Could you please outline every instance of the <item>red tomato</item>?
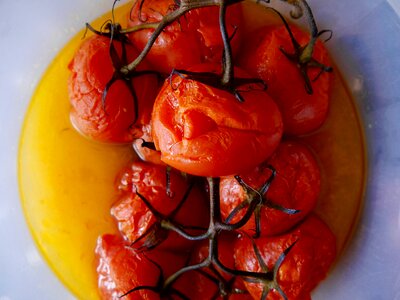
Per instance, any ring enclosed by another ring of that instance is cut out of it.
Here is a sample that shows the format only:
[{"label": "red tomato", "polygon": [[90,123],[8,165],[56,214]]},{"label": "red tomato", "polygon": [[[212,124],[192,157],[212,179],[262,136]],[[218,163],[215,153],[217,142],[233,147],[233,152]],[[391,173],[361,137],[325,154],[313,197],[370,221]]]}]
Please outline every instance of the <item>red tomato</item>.
[{"label": "red tomato", "polygon": [[[244,182],[254,189],[259,190],[270,177],[272,172],[268,165],[272,166],[276,171],[276,175],[267,191],[263,196],[264,203],[261,209],[261,234],[266,235],[273,235],[282,233],[292,227],[306,216],[315,206],[319,195],[320,187],[320,169],[313,155],[307,147],[299,143],[291,141],[285,141],[280,144],[278,148],[268,161],[248,172],[240,175]],[[220,185],[220,202],[222,217],[227,218],[235,208],[248,198],[245,190],[233,176],[222,178]],[[255,233],[255,219],[253,216],[241,229],[251,235]],[[285,208],[298,210],[300,212],[293,214],[288,214],[277,209],[268,207],[268,201]],[[237,214],[231,221],[231,223],[237,222],[244,214],[247,209],[247,205],[244,209],[240,210]]]},{"label": "red tomato", "polygon": [[[247,291],[241,280],[234,279],[231,275],[219,269],[217,266],[214,265],[209,268],[203,268],[199,270],[187,272],[179,279],[174,287],[193,300],[216,299],[245,300],[249,300],[253,299],[247,292]],[[233,270],[235,265],[232,248],[237,238],[235,234],[222,234],[218,239],[218,257],[222,264]],[[209,256],[209,241],[205,240],[194,248],[191,254],[190,265],[194,265],[202,262]],[[224,298],[220,295],[219,284],[219,277],[226,282],[225,291],[229,294],[228,298]],[[244,292],[243,294],[234,294],[234,289],[238,289]]]},{"label": "red tomato", "polygon": [[[213,7],[207,7],[191,10],[178,20],[166,27],[157,39],[154,45],[146,58],[158,70],[165,73],[170,73],[172,69],[186,69],[190,66],[199,64],[205,62],[220,62],[223,51],[223,44],[219,27],[219,8],[215,6]],[[175,0],[147,0],[145,1],[136,1],[131,11],[127,26],[133,26],[145,23],[159,22],[163,16],[171,12],[176,9]],[[239,47],[242,19],[241,5],[228,6],[226,17],[226,25],[229,37],[233,34],[235,26],[239,28],[235,36],[232,41],[232,47],[236,49]],[[139,49],[143,49],[147,43],[154,29],[147,29],[135,32],[130,35],[130,39]],[[139,8],[142,3],[144,2],[140,12]]]},{"label": "red tomato", "polygon": [[[277,281],[280,287],[286,295],[288,299],[310,299],[310,293],[320,281],[324,279],[336,256],[336,241],[334,236],[326,224],[314,215],[312,215],[305,220],[301,225],[285,235],[274,237],[261,237],[254,240],[256,246],[261,256],[264,263],[269,270],[273,270],[276,262],[284,251],[294,244],[293,248],[289,252],[281,264],[277,274]],[[254,250],[253,245],[249,237],[243,236],[235,245],[234,253],[236,267],[241,270],[252,272],[263,272],[262,268]],[[246,287],[254,299],[261,299],[262,292],[264,287],[262,283],[255,283],[245,282]],[[267,299],[283,299],[275,289],[269,292]]]},{"label": "red tomato", "polygon": [[[135,252],[132,248],[127,247],[120,237],[112,235],[104,235],[98,239],[96,250],[98,281],[99,291],[102,299],[120,299],[121,296],[132,289],[139,286],[156,286],[160,273],[156,265],[149,261],[146,256],[142,253]],[[148,290],[140,290],[142,291],[132,292],[123,299],[137,300],[146,299],[151,300],[161,299],[156,293]]]},{"label": "red tomato", "polygon": [[[167,194],[167,171],[166,166],[154,165],[143,162],[134,162],[124,170],[119,180],[120,184],[120,188],[123,192],[119,199],[112,207],[111,212],[117,221],[119,229],[126,239],[131,242],[135,242],[155,224],[160,224],[156,217],[136,193],[137,192],[144,196],[151,205],[160,213],[167,216],[179,206],[189,186],[187,182],[180,174],[175,171],[171,170],[170,175],[170,195]],[[195,186],[190,193],[187,200],[172,219],[178,223],[187,226],[195,226],[205,228],[208,226],[208,208],[204,196]],[[152,234],[146,235],[146,239],[141,241],[149,243],[150,247],[162,242],[160,246],[164,249],[184,249],[192,243],[173,232],[168,232],[160,228],[156,228]],[[135,246],[141,246],[144,244],[140,243]]]},{"label": "red tomato", "polygon": [[[161,151],[161,160],[172,167],[187,173],[202,176],[220,176],[238,173],[250,168],[254,167],[269,157],[278,145],[280,141],[283,129],[281,115],[276,105],[266,92],[253,85],[239,88],[249,90],[241,94],[245,100],[242,104],[229,92],[206,85],[198,81],[184,78],[178,75],[173,75],[171,82],[167,80],[161,90],[155,102],[152,117],[152,132],[156,148]],[[201,65],[191,70],[197,72],[209,72],[218,73],[220,67],[213,65]],[[236,77],[249,77],[246,73],[236,68]]]},{"label": "red tomato", "polygon": [[[109,89],[105,101],[104,108],[102,102],[102,96],[107,84],[113,76],[114,68],[109,54],[110,40],[106,37],[96,35],[87,39],[83,42],[69,65],[71,72],[69,83],[69,92],[71,107],[70,115],[72,123],[77,130],[87,137],[103,142],[111,142],[122,143],[131,142],[137,134],[141,135],[140,126],[149,123],[152,107],[157,91],[158,82],[156,77],[151,75],[140,76],[130,81],[138,99],[139,117],[136,123],[137,127],[133,127],[135,118],[135,111],[134,98],[125,81],[117,80]],[[127,57],[129,61],[135,58],[138,54],[137,50],[130,45],[126,45]],[[119,55],[123,52],[121,42],[113,41]],[[141,70],[146,65],[141,65]]]},{"label": "red tomato", "polygon": [[[268,92],[274,99],[277,103],[282,113],[285,133],[292,135],[300,135],[308,133],[316,129],[322,125],[327,116],[329,104],[330,93],[332,74],[324,72],[315,82],[312,82],[313,91],[312,95],[308,94],[305,88],[305,82],[296,64],[287,58],[280,49],[281,47],[288,53],[295,53],[288,32],[284,26],[278,27],[265,27],[248,36],[248,40],[241,59],[240,65],[246,70],[258,76],[266,82],[268,86]],[[331,64],[327,51],[321,41],[318,41],[315,46],[313,54],[313,58],[325,65]],[[309,40],[310,36],[293,25],[290,26],[296,39],[301,45],[305,45]],[[309,68],[308,74],[310,79],[314,79],[321,70],[317,68]]]}]

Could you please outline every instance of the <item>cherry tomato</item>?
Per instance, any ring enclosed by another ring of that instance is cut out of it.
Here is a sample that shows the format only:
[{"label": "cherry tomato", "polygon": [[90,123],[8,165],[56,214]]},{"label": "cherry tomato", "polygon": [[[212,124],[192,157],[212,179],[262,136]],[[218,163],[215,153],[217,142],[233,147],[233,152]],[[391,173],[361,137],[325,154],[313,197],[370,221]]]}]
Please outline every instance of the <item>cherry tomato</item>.
[{"label": "cherry tomato", "polygon": [[[280,287],[286,295],[288,299],[310,299],[310,293],[320,281],[324,279],[336,256],[336,241],[334,236],[330,230],[324,222],[314,215],[311,215],[301,224],[290,232],[284,235],[275,237],[261,237],[254,240],[263,262],[269,270],[273,270],[276,262],[284,251],[293,245],[281,264],[277,273],[277,281]],[[234,256],[237,269],[253,272],[265,272],[262,267],[254,249],[253,244],[249,237],[243,235],[235,245]],[[261,299],[262,292],[264,287],[263,283],[251,283],[245,281],[245,285],[254,299]],[[268,295],[267,299],[283,299],[275,288]]]},{"label": "cherry tomato", "polygon": [[[223,51],[223,44],[219,27],[219,8],[215,6],[213,7],[207,7],[191,10],[178,20],[167,27],[160,35],[146,58],[157,70],[169,74],[172,69],[186,69],[190,66],[199,64],[205,62],[220,62]],[[131,11],[127,26],[133,26],[145,23],[153,23],[160,22],[163,16],[173,11],[177,8],[174,0],[148,0],[144,1],[136,1]],[[233,5],[228,7],[227,13],[226,24],[228,35],[231,36],[237,27],[238,29],[232,41],[232,47],[235,49],[239,47],[242,18],[241,5]],[[133,33],[129,36],[133,43],[139,49],[143,49],[155,29],[145,29]],[[140,10],[141,3],[143,5]]]},{"label": "cherry tomato", "polygon": [[[268,94],[255,85],[240,87],[246,91],[241,93],[245,101],[240,103],[231,93],[224,90],[215,88],[194,80],[173,75],[171,81],[167,80],[161,90],[155,102],[152,117],[152,132],[156,148],[161,151],[161,160],[172,167],[187,173],[202,176],[218,176],[234,174],[254,167],[269,157],[278,145],[280,141],[283,129],[281,116],[278,108]],[[218,73],[220,67],[213,65],[199,65],[191,71]],[[236,77],[249,77],[246,73],[236,68]]]},{"label": "cherry tomato", "polygon": [[[136,252],[131,248],[127,247],[120,237],[112,235],[104,235],[98,239],[96,250],[98,281],[99,291],[102,299],[120,299],[121,296],[132,289],[139,286],[156,286],[160,273],[156,265],[150,261],[143,253]],[[124,299],[136,300],[145,299],[152,300],[161,299],[156,293],[148,290],[140,290],[142,291],[133,292],[127,295]]]},{"label": "cherry tomato", "polygon": [[[258,190],[268,181],[272,173],[271,166],[275,169],[276,175],[263,197],[263,202],[260,214],[261,218],[261,234],[266,235],[273,235],[282,233],[292,227],[306,216],[315,206],[319,195],[321,178],[319,166],[310,150],[305,145],[292,141],[284,141],[279,146],[276,151],[268,161],[258,166],[254,169],[246,173],[240,175],[243,181],[253,189]],[[232,176],[222,178],[220,185],[220,202],[222,217],[227,218],[235,208],[248,199],[248,195],[242,185]],[[254,234],[256,230],[255,218],[253,217],[240,229],[250,234]],[[293,214],[289,214],[278,209],[267,206],[271,203],[289,209],[298,210],[298,212]],[[231,223],[239,221],[244,215],[248,207],[244,207],[236,216],[232,218]]]},{"label": "cherry tomato", "polygon": [[[288,59],[282,52],[280,48],[284,49],[288,53],[295,53],[288,32],[284,26],[278,27],[265,27],[258,30],[249,36],[239,65],[249,72],[258,76],[268,84],[268,92],[274,99],[277,103],[282,113],[284,125],[285,133],[291,135],[300,135],[308,133],[315,130],[322,125],[328,113],[332,74],[323,72],[314,83],[312,81],[313,95],[308,94],[305,87],[305,82],[296,64]],[[322,43],[318,41],[315,46],[313,54],[313,58],[325,65],[331,64],[327,51]],[[293,25],[290,26],[296,39],[302,46],[309,42],[309,35],[299,29]],[[321,69],[315,68],[309,68],[308,74],[310,79],[316,78]]]},{"label": "cherry tomato", "polygon": [[203,228],[207,228],[208,224],[208,207],[206,203],[205,196],[194,186],[190,192],[189,196],[173,217],[169,215],[180,205],[185,194],[189,189],[189,184],[180,174],[173,170],[169,172],[170,182],[169,192],[167,186],[167,166],[155,165],[143,162],[134,162],[124,170],[119,180],[120,188],[123,192],[119,199],[112,207],[111,212],[118,223],[119,230],[128,241],[134,242],[143,236],[145,236],[137,246],[143,246],[151,247],[159,244],[164,249],[184,249],[193,243],[173,232],[169,232],[156,226],[160,223],[154,214],[137,193],[139,193],[154,207],[156,211],[185,226],[193,226]]},{"label": "cherry tomato", "polygon": [[[103,142],[111,142],[122,143],[131,142],[136,136],[141,134],[140,125],[149,123],[152,107],[157,91],[158,82],[156,76],[148,75],[137,77],[128,82],[121,80],[115,81],[108,90],[104,107],[102,101],[103,92],[114,74],[114,68],[109,54],[110,40],[106,37],[96,35],[86,39],[79,48],[69,66],[71,73],[68,86],[71,106],[70,118],[75,128],[86,137]],[[133,127],[135,119],[135,110],[134,99],[130,89],[127,84],[131,84],[137,96],[139,110],[138,114],[137,127]],[[134,59],[138,54],[137,50],[130,45],[125,45],[126,49],[127,60]],[[122,46],[120,42],[114,40],[114,44],[119,55],[122,55]],[[138,69],[147,68],[144,64]]]}]

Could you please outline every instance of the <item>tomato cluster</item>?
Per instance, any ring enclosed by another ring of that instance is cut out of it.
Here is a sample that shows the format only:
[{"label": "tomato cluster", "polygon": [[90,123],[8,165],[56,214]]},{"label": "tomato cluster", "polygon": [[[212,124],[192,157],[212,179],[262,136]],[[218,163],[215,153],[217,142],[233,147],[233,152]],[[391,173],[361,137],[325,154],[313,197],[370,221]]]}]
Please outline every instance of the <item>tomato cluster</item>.
[{"label": "tomato cluster", "polygon": [[[130,143],[139,158],[121,170],[116,179],[119,196],[110,210],[121,234],[99,236],[96,250],[99,291],[103,299],[269,299],[309,299],[311,291],[326,275],[336,255],[335,237],[324,222],[312,213],[319,197],[321,178],[319,166],[313,153],[307,146],[291,137],[310,133],[322,125],[327,116],[331,75],[327,73],[328,55],[322,43],[316,40],[319,33],[310,35],[285,21],[283,26],[263,27],[254,32],[243,32],[244,22],[240,1],[225,1],[222,5],[212,6],[206,1],[187,1],[161,0],[136,1],[128,15],[127,30],[111,21],[106,30],[84,40],[70,65],[71,73],[69,84],[72,124],[85,136],[99,142]],[[157,78],[170,73],[161,87]],[[237,57],[238,67],[233,65],[233,57]]]}]

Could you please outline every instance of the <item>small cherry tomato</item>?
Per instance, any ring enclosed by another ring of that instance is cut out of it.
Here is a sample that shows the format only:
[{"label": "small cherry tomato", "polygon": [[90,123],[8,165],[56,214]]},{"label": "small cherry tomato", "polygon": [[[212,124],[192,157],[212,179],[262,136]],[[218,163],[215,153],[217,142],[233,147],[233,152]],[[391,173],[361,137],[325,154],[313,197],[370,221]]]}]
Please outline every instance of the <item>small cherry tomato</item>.
[{"label": "small cherry tomato", "polygon": [[[96,250],[97,263],[98,283],[99,291],[102,299],[120,299],[120,297],[132,289],[139,286],[156,286],[160,273],[156,265],[150,261],[143,253],[135,252],[132,248],[128,247],[120,237],[112,235],[104,235],[98,239]],[[141,290],[129,294],[122,299],[137,300],[145,299],[152,300],[161,299],[155,292],[147,290]]]},{"label": "small cherry tomato", "polygon": [[[195,186],[190,190],[188,182],[178,173],[175,170],[167,171],[167,166],[155,165],[143,162],[134,162],[124,170],[121,176],[118,180],[122,193],[119,199],[112,207],[111,212],[118,223],[119,229],[125,238],[132,243],[134,247],[146,247],[151,248],[158,245],[164,249],[178,249],[183,250],[193,244],[174,232],[170,232],[166,229],[160,227],[161,221],[149,207],[145,202],[143,198],[160,214],[164,216],[163,220],[172,220],[180,225],[203,228],[207,229],[208,223],[208,207],[204,195]],[[186,200],[184,201],[185,194],[190,191]],[[179,208],[173,216],[170,214],[178,208]],[[166,173],[169,172],[169,181]]]},{"label": "small cherry tomato", "polygon": [[[288,251],[278,269],[276,279],[277,283],[288,299],[310,299],[310,293],[320,281],[324,279],[336,256],[336,240],[333,234],[324,222],[314,215],[311,215],[301,224],[290,232],[284,235],[275,237],[261,237],[252,241],[250,237],[244,235],[236,242],[234,251],[235,263],[238,270],[242,270],[250,272],[265,272],[274,270],[275,265],[284,251]],[[257,283],[253,283],[245,281],[245,285],[254,299],[261,299],[264,290],[268,288],[263,282]],[[264,291],[269,293],[267,299],[283,299],[276,288]],[[259,252],[259,256],[255,253]]]},{"label": "small cherry tomato", "polygon": [[[327,116],[330,94],[332,74],[324,72],[319,77],[320,68],[309,68],[308,73],[309,78],[312,80],[318,77],[316,81],[312,82],[313,94],[308,94],[305,87],[305,82],[296,63],[288,59],[283,53],[281,49],[290,54],[294,52],[293,46],[291,42],[289,34],[283,25],[278,27],[264,27],[249,35],[246,43],[246,47],[240,61],[239,65],[249,72],[258,76],[266,82],[268,86],[268,92],[277,103],[282,113],[285,133],[291,135],[302,135],[313,131],[322,125]],[[331,64],[327,51],[321,41],[317,41],[313,53],[313,58],[325,65]],[[305,45],[310,40],[310,36],[293,25],[291,25],[291,29],[296,39],[300,45]]]},{"label": "small cherry tomato", "polygon": [[[186,69],[190,66],[199,64],[205,62],[213,62],[217,63],[221,61],[223,50],[223,44],[219,27],[219,8],[215,6],[211,7],[205,7],[191,10],[178,20],[167,26],[157,39],[146,58],[157,70],[169,74],[172,69]],[[131,11],[127,26],[132,26],[148,23],[155,23],[160,22],[163,16],[172,12],[177,8],[174,0],[148,0],[144,1],[136,1]],[[232,5],[228,7],[226,15],[226,26],[229,37],[233,34],[236,28],[238,29],[232,41],[232,46],[234,49],[238,48],[240,40],[242,17],[241,5]],[[130,38],[135,46],[139,49],[143,49],[147,43],[154,29],[145,29],[130,34]]]},{"label": "small cherry tomato", "polygon": [[[274,154],[265,162],[248,172],[240,175],[242,181],[252,189],[259,191],[271,176],[274,169],[276,174],[263,196],[261,207],[260,216],[261,234],[266,235],[271,235],[280,234],[289,229],[304,218],[315,207],[320,191],[320,183],[321,179],[319,166],[312,153],[305,145],[292,141],[283,141],[278,147]],[[220,203],[222,216],[227,219],[236,208],[249,200],[249,192],[238,181],[234,176],[221,178],[220,189]],[[256,233],[256,221],[254,216],[240,229],[250,234]],[[244,215],[249,205],[245,205],[235,216],[231,218],[231,224],[239,221]],[[298,211],[290,214],[282,210],[282,208]]]},{"label": "small cherry tomato", "polygon": [[[127,143],[132,141],[136,135],[141,134],[140,129],[141,124],[149,124],[152,107],[157,91],[158,82],[156,77],[152,75],[139,76],[129,81],[120,79],[114,82],[109,88],[103,106],[103,93],[108,83],[113,78],[114,68],[109,52],[110,46],[110,38],[96,35],[86,39],[81,45],[69,65],[71,74],[68,85],[71,108],[70,117],[75,128],[86,137],[103,142]],[[138,54],[137,50],[131,45],[125,44],[127,60],[133,60]],[[132,92],[128,85],[132,87],[137,97],[138,107],[138,119],[133,127],[136,113]],[[122,55],[122,46],[120,41],[112,41],[118,54]],[[142,64],[138,70],[142,70],[147,67]]]},{"label": "small cherry tomato", "polygon": [[[239,102],[230,92],[210,86],[195,80],[176,75],[165,82],[155,102],[152,117],[152,132],[156,148],[161,151],[161,160],[172,167],[187,173],[202,176],[221,176],[239,173],[254,167],[268,158],[279,144],[282,134],[283,128],[281,116],[277,106],[267,93],[255,85],[241,86],[244,102]],[[200,65],[190,71],[218,73],[221,67],[214,65]],[[236,77],[249,78],[248,74],[236,68]]]}]

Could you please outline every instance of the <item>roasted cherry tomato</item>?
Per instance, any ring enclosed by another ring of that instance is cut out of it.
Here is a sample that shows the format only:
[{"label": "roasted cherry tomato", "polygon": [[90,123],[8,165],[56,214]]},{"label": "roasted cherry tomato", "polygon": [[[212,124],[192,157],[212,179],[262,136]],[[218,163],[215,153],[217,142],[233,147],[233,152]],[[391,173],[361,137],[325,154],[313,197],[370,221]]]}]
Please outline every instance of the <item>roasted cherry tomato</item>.
[{"label": "roasted cherry tomato", "polygon": [[[277,103],[282,113],[285,133],[292,135],[300,135],[308,133],[316,129],[322,125],[327,116],[329,103],[332,74],[324,72],[319,76],[320,68],[309,68],[308,75],[311,80],[318,78],[316,81],[312,82],[313,94],[308,94],[305,87],[305,82],[296,63],[288,59],[283,53],[281,49],[290,54],[294,52],[293,46],[291,42],[289,34],[284,26],[278,27],[265,27],[258,30],[249,36],[239,65],[251,73],[258,76],[268,84],[268,92]],[[313,53],[313,58],[325,65],[331,64],[327,51],[320,40],[315,45]],[[296,39],[300,45],[305,45],[310,40],[310,36],[293,25],[290,26]]]},{"label": "roasted cherry tomato", "polygon": [[[247,291],[241,280],[223,271],[217,266],[212,264],[211,266],[187,272],[177,281],[174,287],[192,300],[219,299],[242,300],[249,300],[253,299]],[[231,269],[235,269],[235,265],[232,248],[237,238],[237,234],[224,233],[218,237],[218,253],[219,261],[225,266]],[[198,264],[204,261],[209,255],[209,241],[207,240],[196,245],[191,254],[190,265]]]},{"label": "roasted cherry tomato", "polygon": [[[156,148],[161,151],[161,160],[171,166],[186,173],[203,176],[218,176],[235,174],[254,167],[269,157],[279,144],[283,130],[281,115],[277,106],[267,93],[255,85],[241,86],[244,102],[239,102],[231,93],[179,75],[174,75],[171,79],[166,81],[155,102],[152,117],[152,132]],[[213,65],[199,65],[191,71],[218,73],[221,67]],[[236,68],[235,77],[249,78],[248,74]]]},{"label": "roasted cherry tomato", "polygon": [[[183,200],[185,195],[189,190],[189,184],[180,174],[173,170],[169,171],[169,183],[167,183],[167,166],[155,165],[143,162],[134,162],[122,172],[121,176],[118,180],[122,194],[119,199],[113,206],[111,212],[117,221],[120,231],[128,241],[132,242],[134,247],[146,247],[151,248],[160,244],[159,247],[166,249],[184,249],[192,243],[177,234],[160,227],[160,221],[141,197],[144,197],[153,208],[159,213],[171,220],[181,225],[202,228],[207,228],[208,224],[208,209],[207,202],[202,193],[195,186],[191,189],[186,201]],[[177,208],[179,208],[173,216],[170,214]]]},{"label": "roasted cherry tomato", "polygon": [[[169,25],[159,36],[146,58],[157,70],[169,74],[172,69],[186,69],[190,66],[199,64],[205,62],[220,62],[223,51],[223,44],[219,27],[219,8],[215,6],[213,7],[206,7],[192,10],[187,13],[177,21]],[[128,22],[128,26],[133,26],[145,23],[159,23],[163,16],[172,12],[177,8],[174,0],[142,0],[136,2],[132,8]],[[242,17],[241,5],[230,5],[227,10],[226,26],[229,36],[232,36],[236,27],[237,29],[235,36],[232,40],[232,48],[237,49],[240,41]],[[144,29],[131,34],[130,38],[134,44],[139,49],[143,49],[155,29]]]},{"label": "roasted cherry tomato", "polygon": [[[264,272],[273,270],[278,259],[288,248],[292,246],[278,269],[276,281],[288,299],[310,299],[310,293],[320,281],[324,279],[336,256],[336,239],[330,230],[324,222],[314,215],[311,215],[301,224],[290,232],[284,235],[275,237],[261,237],[252,241],[250,237],[243,235],[235,245],[235,262],[237,269],[252,272]],[[266,286],[262,283],[251,283],[245,281],[245,285],[254,299],[260,299]],[[267,299],[283,299],[280,295],[276,288],[269,292]],[[255,253],[257,252],[261,255],[259,256]],[[254,246],[258,251],[255,251]]]},{"label": "roasted cherry tomato", "polygon": [[[320,169],[313,155],[306,146],[297,142],[289,141],[283,141],[270,159],[248,172],[239,176],[248,187],[243,187],[234,176],[222,178],[220,185],[220,198],[221,212],[224,218],[228,218],[235,208],[249,200],[249,195],[256,190],[259,192],[263,185],[272,180],[269,186],[263,196],[263,201],[260,213],[261,234],[266,235],[273,235],[282,233],[292,227],[307,215],[315,206],[319,195],[320,187]],[[249,234],[254,234],[256,230],[256,226],[255,217],[253,217],[240,229],[245,231]],[[234,223],[243,217],[249,205],[244,205],[242,209],[237,211],[236,215],[230,218],[230,222]],[[274,169],[276,173],[275,178],[270,177]],[[292,211],[284,211],[281,209],[291,209]],[[257,196],[253,194],[258,199]]]},{"label": "roasted cherry tomato", "polygon": [[[106,95],[104,106],[102,99],[104,90],[113,76],[114,68],[109,52],[110,46],[110,38],[96,35],[87,39],[83,42],[69,65],[71,72],[69,83],[69,93],[71,105],[71,121],[75,128],[85,136],[103,142],[112,142],[123,143],[130,142],[136,137],[141,135],[140,126],[149,123],[153,103],[158,90],[158,82],[156,77],[152,75],[139,76],[129,81],[117,80],[111,85]],[[125,44],[127,61],[134,59],[139,54],[133,46]],[[138,118],[134,127],[135,113],[134,98],[129,84],[134,90],[138,103]],[[123,55],[121,42],[115,41],[113,43],[119,55]],[[142,64],[138,69],[148,68]]]},{"label": "roasted cherry tomato", "polygon": [[[136,252],[131,248],[128,247],[120,237],[112,235],[104,235],[98,239],[96,250],[98,279],[99,291],[102,299],[120,299],[120,297],[132,289],[139,286],[156,286],[160,273],[157,265],[153,263],[142,253]],[[124,297],[124,299],[137,300],[142,299],[155,300],[160,298],[156,293],[148,290],[140,290],[142,291],[133,292]]]}]

